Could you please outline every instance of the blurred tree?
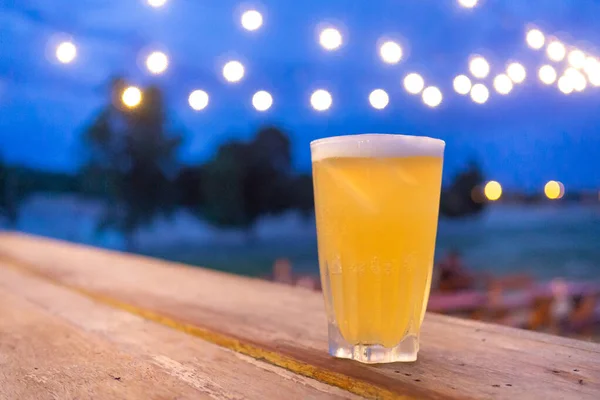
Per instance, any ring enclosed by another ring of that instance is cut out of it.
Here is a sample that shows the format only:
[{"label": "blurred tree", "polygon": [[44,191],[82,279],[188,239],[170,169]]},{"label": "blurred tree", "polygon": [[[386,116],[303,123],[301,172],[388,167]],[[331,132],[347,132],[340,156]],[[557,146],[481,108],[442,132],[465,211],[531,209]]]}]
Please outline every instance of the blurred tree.
[{"label": "blurred tree", "polygon": [[175,176],[178,167],[177,154],[181,141],[181,136],[167,131],[166,113],[162,93],[158,88],[150,87],[144,93],[142,101],[137,107],[128,108],[120,101],[126,83],[121,79],[115,79],[112,84],[110,104],[106,108],[84,133],[84,143],[89,151],[86,164],[81,168],[81,176],[84,193],[99,196],[106,201],[106,209],[98,226],[98,230],[115,229],[124,235],[127,247],[130,251],[134,247],[133,236],[137,229],[152,222],[158,214],[168,215],[176,208],[177,198],[171,176]]},{"label": "blurred tree", "polygon": [[10,228],[15,228],[18,218],[18,212],[21,201],[24,196],[21,196],[14,174],[10,167],[4,163],[2,159],[0,159],[0,214],[5,220]]},{"label": "blurred tree", "polygon": [[441,214],[448,217],[461,217],[480,213],[485,208],[486,204],[482,196],[477,192],[481,192],[483,184],[485,181],[484,176],[477,162],[471,160],[465,170],[459,172],[453,179],[449,187],[442,191],[440,210]]}]

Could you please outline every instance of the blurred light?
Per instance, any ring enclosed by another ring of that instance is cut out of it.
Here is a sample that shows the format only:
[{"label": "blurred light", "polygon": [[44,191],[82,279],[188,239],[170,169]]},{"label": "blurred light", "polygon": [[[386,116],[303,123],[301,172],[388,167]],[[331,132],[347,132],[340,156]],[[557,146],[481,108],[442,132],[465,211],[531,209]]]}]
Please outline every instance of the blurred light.
[{"label": "blurred light", "polygon": [[59,62],[66,64],[70,63],[76,58],[77,52],[77,48],[71,41],[66,41],[59,44],[56,49],[56,56]]},{"label": "blurred light", "polygon": [[240,81],[244,76],[245,70],[243,64],[238,61],[228,61],[224,66],[222,72],[225,79],[229,82],[235,83]]},{"label": "blurred light", "polygon": [[478,2],[478,0],[458,0],[459,5],[466,8],[472,8],[476,6]]},{"label": "blurred light", "polygon": [[570,52],[568,56],[568,61],[571,66],[575,68],[580,69],[584,67],[586,62],[586,56],[584,52],[578,49],[575,49]]},{"label": "blurred light", "polygon": [[596,73],[600,73],[600,63],[595,57],[589,56],[588,56],[585,61],[584,67],[584,71],[589,75]]},{"label": "blurred light", "polygon": [[557,181],[552,180],[548,182],[547,182],[544,188],[544,192],[547,198],[553,200],[562,198],[564,195],[564,186],[562,183]]},{"label": "blurred light", "polygon": [[406,90],[408,92],[411,94],[419,94],[423,90],[424,86],[424,80],[419,74],[415,73],[409,73],[404,79],[403,83]]},{"label": "blurred light", "polygon": [[398,63],[401,59],[403,55],[403,51],[401,47],[398,43],[391,41],[387,41],[381,45],[380,50],[380,55],[383,61],[390,64],[394,64]]},{"label": "blurred light", "polygon": [[569,76],[563,75],[558,80],[558,87],[561,92],[565,94],[569,94],[573,92],[574,89],[572,80]]},{"label": "blurred light", "polygon": [[371,92],[369,96],[369,101],[372,107],[379,110],[384,109],[389,103],[389,97],[387,93],[383,90],[381,89],[376,89]]},{"label": "blurred light", "polygon": [[513,87],[513,83],[511,79],[506,75],[504,74],[500,74],[495,77],[493,82],[494,86],[494,87],[498,93],[504,95],[508,94],[512,91]]},{"label": "blurred light", "polygon": [[589,81],[592,86],[599,87],[600,85],[600,71],[595,71],[597,72],[593,72],[590,74],[588,76]]},{"label": "blurred light", "polygon": [[133,86],[131,86],[126,88],[123,92],[122,97],[122,101],[124,105],[130,108],[136,107],[141,103],[142,99],[142,93],[140,89]]},{"label": "blurred light", "polygon": [[201,90],[194,90],[189,96],[188,101],[191,108],[197,111],[200,111],[207,107],[209,102],[209,96],[205,91]]},{"label": "blurred light", "polygon": [[471,80],[465,75],[460,75],[454,78],[453,85],[454,89],[458,94],[465,95],[469,93],[471,89],[472,85]]},{"label": "blurred light", "polygon": [[515,62],[512,62],[507,68],[507,74],[512,81],[517,84],[521,83],[525,80],[526,76],[526,71],[523,65],[519,63]]},{"label": "blurred light", "polygon": [[543,65],[539,70],[538,75],[543,84],[549,85],[553,84],[556,81],[557,77],[557,73],[555,69],[555,68],[550,65]]},{"label": "blurred light", "polygon": [[527,43],[530,48],[538,50],[542,48],[544,45],[545,41],[545,37],[543,33],[539,30],[537,29],[532,29],[527,32],[526,39]]},{"label": "blurred light", "polygon": [[502,188],[499,182],[495,181],[490,181],[485,185],[484,189],[484,193],[486,198],[491,201],[494,201],[499,200],[502,194]]},{"label": "blurred light", "polygon": [[558,62],[563,60],[566,54],[566,49],[564,45],[560,42],[558,41],[553,41],[548,45],[547,50],[547,54],[550,59],[554,61]]},{"label": "blurred light", "polygon": [[440,105],[442,101],[443,97],[442,92],[437,87],[431,86],[424,89],[422,95],[422,99],[425,105],[430,106],[428,107],[434,108]]},{"label": "blurred light", "polygon": [[248,10],[243,13],[241,19],[241,23],[244,29],[250,31],[254,31],[258,29],[262,26],[263,22],[263,18],[261,13],[255,10]]},{"label": "blurred light", "polygon": [[155,8],[158,8],[163,6],[166,4],[167,0],[147,0],[147,3],[151,6]]},{"label": "blurred light", "polygon": [[271,107],[273,103],[273,99],[271,94],[267,91],[261,90],[254,94],[252,99],[252,103],[255,109],[262,112],[267,110]]},{"label": "blurred light", "polygon": [[147,57],[146,62],[146,66],[149,71],[153,74],[161,74],[166,71],[169,61],[167,55],[161,52],[157,51],[152,53]]},{"label": "blurred light", "polygon": [[313,108],[318,111],[323,111],[327,110],[331,107],[332,103],[332,98],[331,94],[327,91],[322,89],[317,89],[311,96],[310,101]]},{"label": "blurred light", "polygon": [[572,67],[568,67],[564,74],[564,75],[570,79],[572,86],[576,91],[581,92],[587,87],[587,81],[584,75],[578,70]]},{"label": "blurred light", "polygon": [[484,58],[480,56],[475,56],[477,57],[472,58],[469,65],[469,69],[472,75],[478,78],[486,78],[490,71],[490,66],[488,62]]},{"label": "blurred light", "polygon": [[479,83],[472,86],[470,93],[470,96],[473,101],[479,104],[484,104],[489,98],[489,91],[487,87],[484,85]]},{"label": "blurred light", "polygon": [[342,44],[342,36],[340,32],[334,28],[327,28],[322,30],[320,34],[319,39],[321,46],[327,50],[335,50],[339,48]]}]

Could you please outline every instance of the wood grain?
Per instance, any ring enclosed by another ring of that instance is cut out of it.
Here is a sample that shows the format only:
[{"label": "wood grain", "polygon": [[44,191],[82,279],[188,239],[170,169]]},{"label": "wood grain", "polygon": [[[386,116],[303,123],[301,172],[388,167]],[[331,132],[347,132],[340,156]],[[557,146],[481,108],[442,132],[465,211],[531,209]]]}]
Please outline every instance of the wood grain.
[{"label": "wood grain", "polygon": [[252,356],[263,359],[293,371],[368,397],[457,398],[493,398],[600,399],[600,345],[429,314],[423,328],[419,358],[416,363],[372,366],[333,358],[327,355],[326,324],[321,295],[304,290],[197,268],[192,268],[137,256],[126,255],[53,241],[17,235],[0,236],[0,255],[28,270],[102,301]]}]

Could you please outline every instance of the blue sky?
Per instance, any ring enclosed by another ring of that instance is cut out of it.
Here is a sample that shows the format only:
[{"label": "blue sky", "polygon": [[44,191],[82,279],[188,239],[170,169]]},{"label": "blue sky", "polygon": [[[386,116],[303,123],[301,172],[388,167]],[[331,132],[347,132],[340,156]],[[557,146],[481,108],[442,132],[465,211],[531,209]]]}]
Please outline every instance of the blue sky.
[{"label": "blue sky", "polygon": [[[480,0],[480,5],[471,11],[458,7],[455,0],[302,0],[265,0],[258,2],[223,0],[170,0],[165,8],[153,9],[142,0],[0,0],[0,150],[4,159],[36,167],[74,171],[80,162],[79,143],[81,131],[106,103],[108,77],[121,74],[140,86],[154,82],[165,89],[174,123],[186,129],[186,141],[181,158],[190,162],[205,160],[224,139],[250,137],[259,125],[274,123],[285,127],[293,138],[296,167],[307,171],[310,167],[309,142],[317,138],[346,133],[377,132],[408,133],[439,137],[447,141],[445,175],[448,179],[469,157],[480,159],[489,178],[498,180],[506,187],[536,191],[549,179],[561,179],[568,188],[600,188],[600,87],[570,97],[541,84],[536,76],[537,68],[547,62],[543,53],[528,49],[523,38],[531,23],[569,43],[600,57],[600,1],[590,0]],[[504,71],[507,61],[518,60],[526,66],[529,78],[505,98],[494,93],[485,105],[477,105],[452,91],[453,76],[468,71],[468,57],[476,52],[489,59],[493,72],[484,82],[490,87],[493,75]],[[403,76],[416,70],[445,93],[442,105],[434,110],[424,106],[419,97],[406,94],[401,85]],[[315,28],[324,22],[333,23],[344,31],[344,45],[338,52],[326,52],[317,44]],[[377,41],[383,36],[400,40],[406,52],[402,62],[392,66],[382,63],[377,54]],[[164,50],[170,57],[170,68],[163,76],[149,76],[140,60],[152,49]],[[53,44],[68,34],[78,46],[78,59],[71,65],[58,65],[53,59]],[[246,65],[246,78],[236,86],[224,82],[219,71],[225,61],[237,57]],[[245,32],[238,23],[241,10],[253,6],[264,13],[265,23],[258,32]],[[333,94],[333,107],[325,113],[314,112],[309,105],[310,92],[322,86]],[[275,106],[266,113],[257,113],[250,104],[253,92],[263,89],[272,92]],[[195,113],[186,105],[189,92],[200,87],[211,95],[209,108]],[[390,105],[383,111],[372,110],[367,100],[370,90],[383,87],[390,95]],[[564,63],[555,66],[564,71]]]}]

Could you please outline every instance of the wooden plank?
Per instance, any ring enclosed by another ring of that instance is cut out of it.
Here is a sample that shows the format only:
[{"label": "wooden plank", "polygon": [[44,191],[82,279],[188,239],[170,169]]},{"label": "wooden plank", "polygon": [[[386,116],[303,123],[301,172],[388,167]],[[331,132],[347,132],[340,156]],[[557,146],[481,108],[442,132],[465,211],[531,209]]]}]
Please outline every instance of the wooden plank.
[{"label": "wooden plank", "polygon": [[162,398],[195,398],[238,399],[243,398],[278,399],[307,399],[358,398],[350,393],[201,340],[136,316],[98,303],[77,293],[23,273],[0,267],[0,399],[42,398],[42,394],[59,398],[122,398],[131,399]]},{"label": "wooden plank", "polygon": [[414,364],[366,365],[333,358],[326,354],[327,344],[326,324],[321,295],[304,290],[136,256],[126,255],[58,242],[17,235],[0,236],[0,255],[17,262],[22,267],[103,301],[241,352],[362,395],[373,397],[392,397],[402,395],[415,398],[518,398],[531,395],[536,398],[555,399],[597,399],[600,395],[600,345],[429,314],[423,328],[419,360]]}]

